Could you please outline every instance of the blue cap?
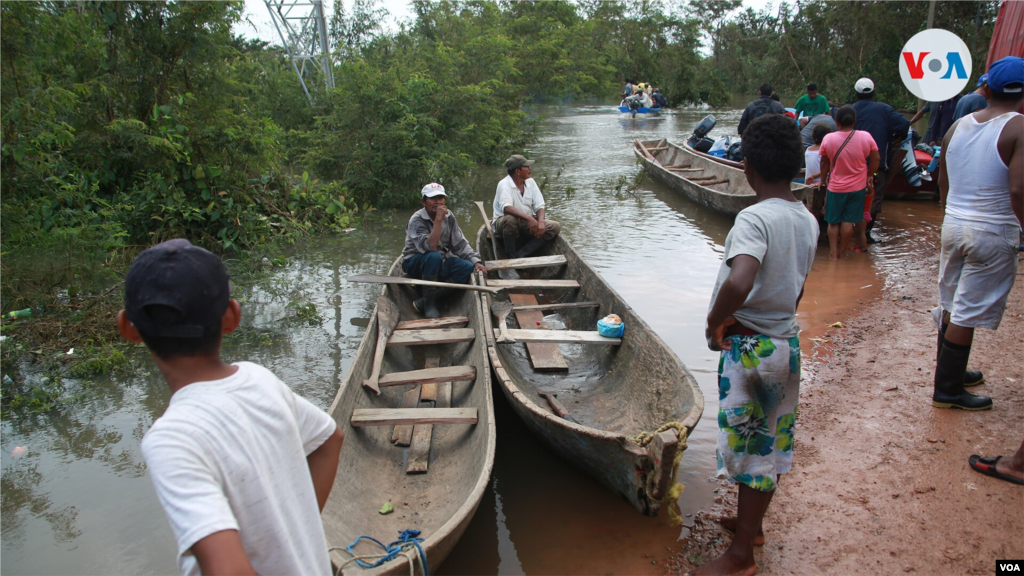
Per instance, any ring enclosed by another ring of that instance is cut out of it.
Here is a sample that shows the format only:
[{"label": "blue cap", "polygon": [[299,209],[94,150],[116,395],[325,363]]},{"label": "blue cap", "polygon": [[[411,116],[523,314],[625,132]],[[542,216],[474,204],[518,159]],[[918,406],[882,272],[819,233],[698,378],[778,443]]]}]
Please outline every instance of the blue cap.
[{"label": "blue cap", "polygon": [[979,77],[977,84],[978,87],[980,87],[986,83],[988,79],[988,74],[984,74]]},{"label": "blue cap", "polygon": [[994,63],[989,67],[988,76],[988,83],[991,89],[997,92],[1010,93],[1020,93],[1024,88],[1024,59],[1013,56],[1007,56]]}]

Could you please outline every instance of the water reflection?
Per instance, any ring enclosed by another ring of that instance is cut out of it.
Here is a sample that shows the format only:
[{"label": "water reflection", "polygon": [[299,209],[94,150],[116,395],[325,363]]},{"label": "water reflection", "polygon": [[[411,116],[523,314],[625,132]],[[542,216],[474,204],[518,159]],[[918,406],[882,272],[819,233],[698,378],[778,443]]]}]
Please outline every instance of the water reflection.
[{"label": "water reflection", "polygon": [[[687,487],[680,504],[686,515],[712,502],[717,403],[716,380],[717,356],[705,348],[703,321],[731,219],[708,211],[651,179],[632,187],[639,170],[630,145],[634,138],[684,141],[701,118],[711,111],[720,119],[712,138],[734,133],[740,110],[671,110],[657,120],[621,122],[608,105],[548,108],[540,143],[526,152],[537,161],[534,175],[544,186],[549,212],[579,251],[664,339],[694,373],[707,401],[704,416],[690,440],[679,478]],[[29,445],[29,455],[17,460],[2,454],[2,571],[13,573],[175,573],[174,539],[147,477],[138,447],[141,436],[164,410],[169,392],[142,349],[138,351],[136,374],[90,383],[86,401],[62,412],[2,423],[3,446]],[[500,393],[496,393],[498,442],[493,480],[468,531],[440,570],[450,574],[537,573],[661,573],[662,560],[681,532],[664,518],[647,518],[542,447],[516,418]],[[295,248],[289,265],[276,270],[261,285],[235,287],[243,309],[243,328],[224,345],[228,360],[248,360],[265,365],[299,393],[325,409],[329,405],[362,337],[378,288],[343,281],[351,273],[385,272],[400,252],[410,211],[386,212],[353,233],[311,240]],[[876,299],[896,270],[924,243],[933,241],[942,214],[932,202],[888,202],[877,235],[887,241],[870,253],[839,263],[828,262],[826,250],[816,259],[799,313],[806,355],[811,349],[808,339],[826,334],[826,326]],[[491,201],[496,183],[505,175],[501,167],[483,167],[462,181],[466,197],[450,206],[463,229],[472,237],[482,221],[471,200]],[[319,317],[312,326],[295,321],[295,303],[314,303]]]}]

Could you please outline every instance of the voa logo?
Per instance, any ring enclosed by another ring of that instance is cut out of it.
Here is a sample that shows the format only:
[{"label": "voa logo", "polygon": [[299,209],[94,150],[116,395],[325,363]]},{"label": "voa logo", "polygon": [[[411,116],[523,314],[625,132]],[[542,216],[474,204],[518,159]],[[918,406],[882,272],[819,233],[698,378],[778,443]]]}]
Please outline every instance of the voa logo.
[{"label": "voa logo", "polygon": [[972,72],[972,59],[966,44],[956,35],[944,29],[929,29],[916,34],[903,47],[899,60],[900,75],[906,87],[917,97],[926,101],[939,102],[952,98],[961,92],[967,84]]}]

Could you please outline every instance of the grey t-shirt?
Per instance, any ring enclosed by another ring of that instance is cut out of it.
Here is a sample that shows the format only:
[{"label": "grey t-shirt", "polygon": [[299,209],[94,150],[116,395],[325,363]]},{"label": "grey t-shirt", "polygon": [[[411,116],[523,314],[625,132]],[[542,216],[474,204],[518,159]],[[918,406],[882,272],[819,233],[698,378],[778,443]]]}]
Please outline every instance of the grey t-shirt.
[{"label": "grey t-shirt", "polygon": [[805,150],[814,144],[813,137],[813,132],[815,127],[820,124],[824,124],[830,127],[832,131],[837,131],[837,125],[834,119],[829,114],[819,114],[814,116],[809,120],[807,125],[800,132],[803,144]]},{"label": "grey t-shirt", "polygon": [[791,338],[798,335],[799,329],[796,319],[796,302],[813,262],[819,231],[817,221],[802,203],[768,198],[743,210],[738,215],[725,243],[725,252],[711,300],[713,306],[722,284],[728,277],[732,260],[739,255],[749,255],[761,262],[752,289],[743,305],[733,315],[743,325],[759,333],[775,338]]}]

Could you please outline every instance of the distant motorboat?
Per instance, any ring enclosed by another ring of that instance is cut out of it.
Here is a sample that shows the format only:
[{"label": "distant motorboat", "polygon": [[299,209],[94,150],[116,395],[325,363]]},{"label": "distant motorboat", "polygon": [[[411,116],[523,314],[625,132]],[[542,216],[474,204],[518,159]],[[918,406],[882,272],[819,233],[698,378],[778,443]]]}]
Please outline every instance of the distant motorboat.
[{"label": "distant motorboat", "polygon": [[627,106],[619,106],[618,110],[620,114],[620,118],[627,119],[644,119],[659,116],[662,109],[661,107],[650,108],[642,106],[634,110]]}]

